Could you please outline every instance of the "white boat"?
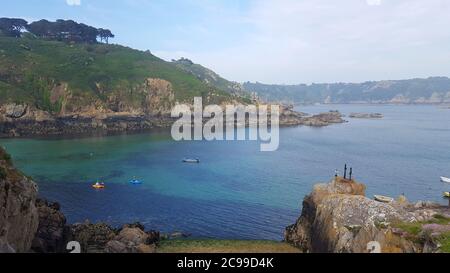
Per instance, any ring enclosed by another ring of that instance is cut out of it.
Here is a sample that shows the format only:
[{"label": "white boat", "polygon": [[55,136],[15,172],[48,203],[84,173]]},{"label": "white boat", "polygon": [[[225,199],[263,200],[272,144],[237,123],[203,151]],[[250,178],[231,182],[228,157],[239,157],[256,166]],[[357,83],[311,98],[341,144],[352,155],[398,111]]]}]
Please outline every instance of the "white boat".
[{"label": "white boat", "polygon": [[391,203],[395,200],[393,198],[380,195],[374,195],[374,199],[379,202],[386,203]]},{"label": "white boat", "polygon": [[446,183],[450,183],[450,178],[444,177],[440,177],[441,182]]},{"label": "white boat", "polygon": [[187,159],[183,159],[183,163],[200,163],[200,160],[198,159],[193,159],[185,158]]}]

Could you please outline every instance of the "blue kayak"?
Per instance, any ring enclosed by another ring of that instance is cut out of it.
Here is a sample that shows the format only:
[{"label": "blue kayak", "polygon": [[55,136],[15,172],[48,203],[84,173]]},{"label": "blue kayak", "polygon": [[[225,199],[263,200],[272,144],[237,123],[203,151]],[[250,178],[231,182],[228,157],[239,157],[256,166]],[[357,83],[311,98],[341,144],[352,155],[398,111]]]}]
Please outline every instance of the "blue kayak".
[{"label": "blue kayak", "polygon": [[142,184],[143,182],[139,180],[135,179],[128,181],[132,184]]}]

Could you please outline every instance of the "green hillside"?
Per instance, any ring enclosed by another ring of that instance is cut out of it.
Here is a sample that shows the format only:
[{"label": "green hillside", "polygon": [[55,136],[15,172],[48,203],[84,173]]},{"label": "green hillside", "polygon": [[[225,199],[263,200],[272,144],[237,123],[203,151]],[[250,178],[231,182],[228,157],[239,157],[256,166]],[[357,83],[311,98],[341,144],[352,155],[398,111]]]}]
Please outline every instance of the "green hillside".
[{"label": "green hillside", "polygon": [[250,97],[248,92],[245,91],[240,83],[234,82],[228,80],[222,77],[213,71],[199,64],[194,63],[190,60],[185,58],[180,58],[182,59],[172,61],[173,64],[187,72],[190,73],[203,82],[218,89],[223,91],[237,96],[244,97],[249,102]]},{"label": "green hillside", "polygon": [[136,50],[122,46],[97,43],[90,44],[84,43],[71,43],[39,39],[34,37],[29,33],[20,38],[0,36],[0,102],[30,103],[43,110],[56,111],[62,102],[51,101],[51,89],[56,85],[63,83],[67,84],[73,96],[78,97],[77,103],[83,104],[97,100],[104,101],[112,94],[117,93],[129,102],[142,100],[141,93],[135,91],[149,78],[158,78],[171,82],[177,101],[188,101],[194,96],[208,97],[213,102],[218,102],[229,99],[230,95],[225,92],[204,83],[193,75],[179,68],[174,64],[161,60],[150,53]]}]

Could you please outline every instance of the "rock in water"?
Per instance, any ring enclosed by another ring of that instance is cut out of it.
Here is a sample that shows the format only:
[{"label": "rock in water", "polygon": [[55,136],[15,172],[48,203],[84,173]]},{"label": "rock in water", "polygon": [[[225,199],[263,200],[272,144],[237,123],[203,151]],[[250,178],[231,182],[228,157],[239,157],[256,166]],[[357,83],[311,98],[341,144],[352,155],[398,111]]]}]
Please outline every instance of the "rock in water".
[{"label": "rock in water", "polygon": [[379,113],[352,113],[348,116],[351,118],[360,119],[382,119],[384,117],[383,114]]},{"label": "rock in water", "polygon": [[10,162],[10,156],[0,147],[0,251],[9,252],[29,252],[33,239],[38,227],[38,211],[35,204],[37,193],[37,185],[31,179],[26,177],[14,168]]}]

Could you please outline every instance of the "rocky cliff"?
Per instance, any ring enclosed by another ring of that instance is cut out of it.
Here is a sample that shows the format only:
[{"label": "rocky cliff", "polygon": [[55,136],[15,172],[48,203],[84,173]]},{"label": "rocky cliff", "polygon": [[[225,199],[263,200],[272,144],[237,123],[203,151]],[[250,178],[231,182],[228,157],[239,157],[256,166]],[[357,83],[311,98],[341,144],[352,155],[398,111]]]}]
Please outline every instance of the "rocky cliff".
[{"label": "rocky cliff", "polygon": [[414,205],[407,202],[404,198],[388,203],[379,202],[365,197],[365,186],[357,182],[340,178],[335,178],[328,184],[319,184],[315,186],[311,194],[306,197],[303,202],[303,209],[300,217],[295,224],[286,228],[285,240],[306,252],[349,253],[361,253],[371,251],[374,244],[379,244],[382,252],[435,252],[448,251],[445,244],[450,236],[450,209],[432,203],[420,202]]},{"label": "rocky cliff", "polygon": [[32,180],[21,173],[12,166],[10,156],[4,150],[0,148],[0,252],[25,252],[30,249],[34,236],[39,224],[38,213],[35,203],[38,190],[36,185]]},{"label": "rocky cliff", "polygon": [[90,133],[96,131],[112,132],[135,131],[167,126],[171,123],[170,112],[175,103],[175,94],[171,83],[165,80],[156,78],[147,78],[145,82],[137,86],[134,92],[139,94],[140,99],[136,101],[130,101],[126,94],[117,91],[106,96],[105,101],[96,100],[74,107],[78,104],[74,102],[81,99],[72,95],[70,89],[64,84],[52,89],[52,98],[61,101],[60,110],[53,113],[36,108],[34,105],[25,103],[7,103],[0,106],[0,137],[8,137],[42,135],[69,135]]}]

